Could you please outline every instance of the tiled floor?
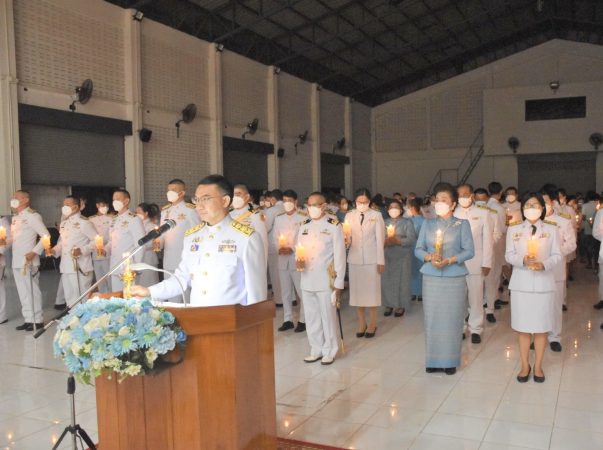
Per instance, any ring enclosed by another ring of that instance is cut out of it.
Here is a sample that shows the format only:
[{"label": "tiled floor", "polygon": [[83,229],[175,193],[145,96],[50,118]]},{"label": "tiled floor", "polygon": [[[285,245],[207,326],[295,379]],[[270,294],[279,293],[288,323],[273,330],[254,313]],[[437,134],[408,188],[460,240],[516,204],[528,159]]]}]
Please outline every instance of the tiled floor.
[{"label": "tiled floor", "polygon": [[[424,343],[421,304],[415,302],[403,318],[381,317],[376,338],[369,340],[355,338],[355,312],[349,308],[343,311],[346,353],[329,367],[302,362],[308,348],[305,334],[276,333],[276,381],[278,432],[280,436],[355,449],[377,450],[400,449],[476,449],[491,450],[544,449],[593,450],[603,448],[603,330],[599,329],[603,314],[591,308],[597,299],[596,276],[582,269],[570,287],[569,311],[564,314],[564,351],[558,354],[547,351],[544,369],[548,380],[541,386],[530,382],[522,386],[515,381],[518,364],[516,337],[509,328],[509,307],[497,312],[498,324],[487,324],[482,345],[464,343],[462,368],[453,376],[424,373]],[[0,449],[48,450],[68,422],[69,406],[66,394],[66,372],[61,362],[51,357],[52,330],[36,342],[30,334],[13,330],[20,322],[12,285],[9,279],[10,323],[0,326]],[[77,396],[78,422],[96,439],[95,399],[93,388],[78,385]],[[42,281],[48,318],[51,314],[57,279],[46,272]],[[283,313],[279,309],[274,329],[280,325]]]}]

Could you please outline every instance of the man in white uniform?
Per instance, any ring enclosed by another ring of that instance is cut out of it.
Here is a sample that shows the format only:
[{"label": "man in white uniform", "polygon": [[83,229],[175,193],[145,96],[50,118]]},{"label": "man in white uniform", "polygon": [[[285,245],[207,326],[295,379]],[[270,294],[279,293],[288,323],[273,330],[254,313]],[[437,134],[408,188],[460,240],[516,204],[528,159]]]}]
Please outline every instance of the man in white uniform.
[{"label": "man in white uniform", "polygon": [[[592,229],[593,237],[599,241],[603,243],[603,209],[599,209],[596,214],[594,220]],[[603,271],[599,269],[599,275],[598,273],[599,280],[598,297],[599,301],[597,304],[603,303]],[[598,258],[599,266],[603,265],[603,246],[601,244]],[[601,324],[601,329],[603,329],[603,324]]]},{"label": "man in white uniform", "polygon": [[20,190],[15,192],[10,203],[11,207],[15,212],[11,222],[12,250],[13,257],[12,262],[13,274],[22,308],[24,323],[15,329],[20,330],[31,331],[35,328],[43,327],[42,295],[39,286],[39,269],[40,261],[39,256],[44,250],[41,240],[36,243],[37,237],[50,236],[39,213],[30,208],[30,196],[28,192]]},{"label": "man in white uniform", "polygon": [[[301,301],[302,297],[300,285],[301,273],[297,271],[295,261],[295,252],[294,247],[297,240],[299,227],[308,217],[297,209],[297,201],[298,197],[296,192],[292,190],[288,190],[283,193],[283,205],[286,212],[276,217],[274,225],[274,234],[277,240],[276,244],[278,249],[279,268],[280,282],[282,294],[284,316],[283,325],[277,329],[280,331],[284,331],[294,328],[293,319],[293,308],[296,292]],[[298,323],[294,332],[302,332],[306,330],[304,313],[303,300],[301,302]],[[285,243],[282,247],[280,244],[281,240]]]},{"label": "man in white uniform", "polygon": [[81,215],[79,207],[80,200],[73,196],[67,196],[64,200],[62,211],[62,216],[66,218],[60,223],[60,237],[58,243],[52,250],[55,257],[61,257],[60,265],[61,279],[65,295],[67,306],[71,307],[80,295],[92,285],[93,274],[92,255],[95,245],[96,230],[89,220]]},{"label": "man in white uniform", "polygon": [[[110,242],[105,245],[105,251],[110,254],[110,267],[112,268],[122,260],[126,253],[132,252],[138,245],[138,241],[146,234],[142,220],[128,209],[130,202],[130,193],[124,189],[118,189],[113,194],[113,207],[118,214],[113,219],[110,230]],[[123,272],[123,265],[116,273],[111,276],[111,285],[112,291],[122,291],[123,287],[121,276]],[[141,263],[144,254],[143,251],[139,251],[132,258],[133,263]]]},{"label": "man in white uniform", "polygon": [[[175,273],[185,286],[191,288],[190,303],[195,306],[213,306],[239,304],[249,305],[266,300],[267,292],[265,256],[260,236],[251,228],[232,219],[228,212],[233,195],[232,185],[222,175],[211,175],[200,181],[195,193],[196,208],[202,222],[185,232],[184,245],[181,261]],[[181,294],[178,279],[171,277],[149,288],[138,286],[132,286],[132,295],[140,297],[151,297],[155,300],[165,300]]]},{"label": "man in white uniform", "polygon": [[[93,215],[89,219],[95,228],[97,234],[103,238],[103,243],[108,243],[110,239],[110,230],[114,215],[109,214],[109,203],[103,198],[98,198],[96,201],[97,214]],[[93,263],[94,273],[97,281],[110,271],[110,267],[110,256],[103,251],[99,252],[95,249],[93,253]],[[110,287],[109,280],[104,280],[98,287],[98,291],[101,293],[106,293],[110,291]]]},{"label": "man in white uniform", "polygon": [[542,193],[546,206],[546,214],[544,222],[558,227],[559,232],[561,256],[565,259],[555,266],[553,270],[555,278],[556,289],[555,290],[555,304],[553,310],[553,329],[548,334],[548,339],[551,350],[557,352],[562,351],[561,338],[562,326],[563,306],[567,290],[566,286],[567,270],[566,260],[571,253],[575,250],[577,245],[571,219],[562,216],[554,211],[554,200],[556,200],[556,188],[551,188]]},{"label": "man in white uniform", "polygon": [[268,271],[276,305],[282,307],[282,295],[279,276],[279,265],[278,250],[275,242],[275,238],[273,230],[274,221],[277,216],[285,212],[283,204],[283,193],[278,189],[271,191],[268,197],[272,206],[264,211],[266,229],[268,237]]},{"label": "man in white uniform", "polygon": [[305,310],[307,335],[311,349],[310,354],[303,359],[309,363],[321,360],[321,364],[326,365],[332,364],[338,351],[338,346],[336,316],[336,303],[344,287],[344,282],[346,267],[346,252],[343,232],[338,220],[326,216],[326,201],[323,193],[315,192],[308,197],[308,209],[310,217],[301,226],[298,233],[298,243],[302,245],[306,252],[304,261],[297,263],[302,271],[301,279],[302,299]]},{"label": "man in white uniform", "polygon": [[484,312],[483,305],[484,279],[489,273],[492,265],[492,254],[493,250],[491,222],[490,213],[487,207],[479,207],[474,204],[473,187],[467,183],[457,187],[459,205],[453,213],[456,218],[468,220],[471,228],[475,252],[473,258],[465,262],[468,273],[466,277],[468,290],[469,310],[468,328],[471,335],[472,343],[477,344],[481,342],[481,335],[483,331]]},{"label": "man in white uniform", "polygon": [[229,215],[235,220],[254,229],[260,236],[264,245],[266,260],[268,256],[268,238],[263,216],[259,209],[255,209],[252,204],[248,186],[244,184],[236,184],[234,187],[234,195],[232,203],[232,208]]},{"label": "man in white uniform", "polygon": [[0,217],[0,227],[4,228],[5,237],[0,239],[0,325],[8,322],[6,307],[6,292],[4,278],[7,260],[6,260],[5,253],[9,252],[11,238],[10,229],[10,222],[4,217]]}]

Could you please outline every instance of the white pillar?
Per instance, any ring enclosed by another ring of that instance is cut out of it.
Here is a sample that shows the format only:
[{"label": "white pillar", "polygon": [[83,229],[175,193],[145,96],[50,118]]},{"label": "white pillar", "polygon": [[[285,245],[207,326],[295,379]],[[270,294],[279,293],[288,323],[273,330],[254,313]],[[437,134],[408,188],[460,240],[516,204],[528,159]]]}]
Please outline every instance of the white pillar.
[{"label": "white pillar", "polygon": [[209,49],[209,90],[208,88],[209,98],[210,134],[210,172],[223,174],[223,121],[222,98],[222,53],[217,51],[212,44]]},{"label": "white pillar", "polygon": [[345,170],[345,178],[344,195],[349,199],[353,194],[353,149],[354,145],[353,140],[353,104],[350,97],[345,97],[344,118],[344,136],[346,144],[345,148],[346,154],[349,157],[350,163],[344,166]]},{"label": "white pillar", "polygon": [[280,146],[279,116],[278,99],[278,75],[275,71],[275,66],[268,66],[268,109],[267,113],[268,119],[268,124],[270,131],[270,141],[274,146],[274,153],[267,158],[268,180],[268,189],[271,190],[280,187],[279,164],[279,159],[277,156],[277,152]]},{"label": "white pillar", "polygon": [[318,84],[312,84],[311,111],[311,119],[312,135],[313,139],[312,144],[312,191],[320,191],[321,187],[321,142],[320,133],[320,92]]},{"label": "white pillar", "polygon": [[13,0],[0,0],[0,162],[0,215],[9,214],[9,201],[13,192],[21,187],[20,166],[19,138],[18,103],[17,93],[18,85],[16,66],[15,36],[14,25]]},{"label": "white pillar", "polygon": [[138,205],[144,198],[144,177],[143,154],[143,144],[139,138],[138,132],[142,127],[142,99],[141,76],[141,22],[132,19],[135,10],[124,10],[125,48],[125,67],[126,97],[128,114],[131,118],[133,135],[125,137],[124,147],[125,163],[126,189],[130,192],[132,205]]}]

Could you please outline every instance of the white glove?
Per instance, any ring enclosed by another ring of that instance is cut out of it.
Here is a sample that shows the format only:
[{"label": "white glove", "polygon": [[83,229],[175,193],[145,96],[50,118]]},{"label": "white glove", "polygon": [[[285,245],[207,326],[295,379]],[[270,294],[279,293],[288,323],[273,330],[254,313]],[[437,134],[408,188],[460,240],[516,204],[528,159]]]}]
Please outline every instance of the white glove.
[{"label": "white glove", "polygon": [[337,302],[337,292],[334,290],[331,295],[331,302],[332,306],[336,306]]}]

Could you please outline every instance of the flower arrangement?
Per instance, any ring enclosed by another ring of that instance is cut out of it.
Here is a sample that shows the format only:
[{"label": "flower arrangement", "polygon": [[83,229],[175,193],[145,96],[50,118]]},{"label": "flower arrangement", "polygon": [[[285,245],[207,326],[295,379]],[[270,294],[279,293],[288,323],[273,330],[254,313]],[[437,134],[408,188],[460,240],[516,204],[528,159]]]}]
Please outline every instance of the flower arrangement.
[{"label": "flower arrangement", "polygon": [[81,382],[89,384],[105,370],[119,375],[119,382],[123,381],[126,377],[156,373],[166,366],[172,364],[164,361],[161,357],[178,346],[181,350],[181,361],[187,334],[177,325],[174,315],[161,308],[156,307],[148,300],[113,298],[109,299],[92,299],[85,303],[78,305],[60,321],[53,345],[55,357],[61,357],[71,373]]}]

